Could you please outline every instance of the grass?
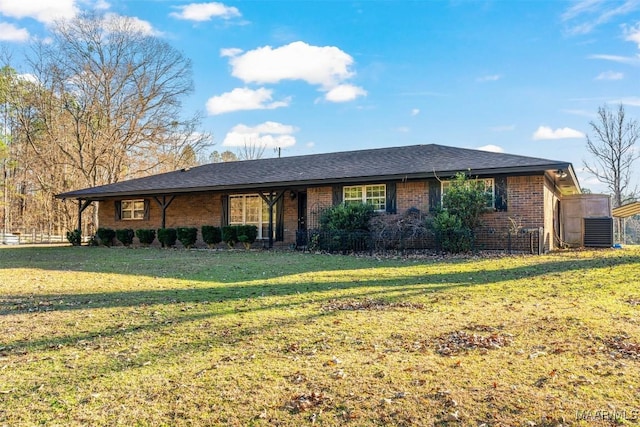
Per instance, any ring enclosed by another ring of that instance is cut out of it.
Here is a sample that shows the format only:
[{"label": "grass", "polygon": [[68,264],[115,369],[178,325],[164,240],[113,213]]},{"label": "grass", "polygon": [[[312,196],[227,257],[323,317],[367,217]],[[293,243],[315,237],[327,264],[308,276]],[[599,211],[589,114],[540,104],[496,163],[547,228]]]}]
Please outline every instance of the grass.
[{"label": "grass", "polygon": [[472,425],[503,426],[610,425],[638,423],[640,409],[640,249],[564,252],[542,256],[434,259],[384,259],[277,252],[225,252],[106,248],[0,248],[0,425],[283,425]]}]

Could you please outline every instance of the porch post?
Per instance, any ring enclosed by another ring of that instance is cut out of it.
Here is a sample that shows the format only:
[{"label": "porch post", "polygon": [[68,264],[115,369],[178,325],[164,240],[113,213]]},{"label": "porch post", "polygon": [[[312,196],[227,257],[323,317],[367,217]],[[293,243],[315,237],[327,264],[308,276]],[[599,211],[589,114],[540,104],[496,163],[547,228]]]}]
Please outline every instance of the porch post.
[{"label": "porch post", "polygon": [[273,208],[279,198],[283,196],[285,190],[280,190],[277,194],[273,191],[270,191],[267,198],[261,191],[259,193],[260,197],[267,203],[269,210],[269,214],[268,235],[269,233],[268,247],[271,248],[273,247]]},{"label": "porch post", "polygon": [[82,221],[83,203],[83,199],[79,198],[81,199],[78,199],[78,217],[77,230],[81,231],[80,232],[80,236],[82,236]]}]

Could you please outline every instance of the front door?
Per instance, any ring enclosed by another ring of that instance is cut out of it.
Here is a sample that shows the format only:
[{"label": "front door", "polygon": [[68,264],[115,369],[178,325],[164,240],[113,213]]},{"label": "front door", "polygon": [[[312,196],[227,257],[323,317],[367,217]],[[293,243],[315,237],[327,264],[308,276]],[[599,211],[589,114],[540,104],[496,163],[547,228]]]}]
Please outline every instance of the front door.
[{"label": "front door", "polygon": [[296,244],[299,248],[307,245],[307,192],[297,192],[298,208],[298,224],[296,236]]}]

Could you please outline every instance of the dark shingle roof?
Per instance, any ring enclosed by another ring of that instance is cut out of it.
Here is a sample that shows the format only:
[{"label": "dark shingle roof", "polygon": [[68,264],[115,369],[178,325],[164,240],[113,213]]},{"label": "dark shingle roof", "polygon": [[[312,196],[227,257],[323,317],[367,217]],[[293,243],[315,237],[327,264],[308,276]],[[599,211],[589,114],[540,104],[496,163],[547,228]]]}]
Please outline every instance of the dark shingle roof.
[{"label": "dark shingle roof", "polygon": [[308,185],[373,181],[371,180],[425,178],[436,175],[446,177],[460,171],[468,171],[477,176],[500,173],[526,173],[571,167],[570,163],[530,157],[430,144],[288,157],[209,164],[181,171],[177,171],[64,193],[56,196],[60,198],[83,198],[94,199],[117,196],[167,194],[200,191],[280,188],[298,185]]}]

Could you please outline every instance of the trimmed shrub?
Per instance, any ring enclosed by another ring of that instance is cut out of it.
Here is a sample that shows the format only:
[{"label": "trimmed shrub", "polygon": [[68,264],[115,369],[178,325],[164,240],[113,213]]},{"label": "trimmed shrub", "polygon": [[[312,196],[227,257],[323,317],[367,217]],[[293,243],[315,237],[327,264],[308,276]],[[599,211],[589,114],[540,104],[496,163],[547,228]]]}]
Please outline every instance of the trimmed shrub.
[{"label": "trimmed shrub", "polygon": [[185,248],[191,248],[195,243],[197,239],[197,228],[193,227],[180,227],[176,229],[177,235],[177,239],[182,243]]},{"label": "trimmed shrub", "polygon": [[100,243],[104,245],[105,246],[109,247],[112,245],[114,237],[116,236],[116,234],[114,230],[109,228],[98,228],[96,232],[96,234],[100,240]]},{"label": "trimmed shrub", "polygon": [[443,251],[454,253],[469,252],[472,248],[472,231],[467,227],[465,227],[461,219],[448,211],[440,209],[435,215],[432,221],[433,228],[440,242],[441,247]]},{"label": "trimmed shrub", "polygon": [[244,245],[248,250],[255,241],[257,237],[258,231],[257,226],[253,225],[240,225],[236,226],[236,230],[237,240]]},{"label": "trimmed shrub", "polygon": [[206,225],[201,227],[201,232],[203,241],[210,247],[214,246],[222,241],[222,235],[220,227],[210,226]]},{"label": "trimmed shrub", "polygon": [[68,231],[66,234],[67,240],[74,246],[80,246],[81,244],[81,231],[77,229],[76,229],[72,231]]},{"label": "trimmed shrub", "polygon": [[343,203],[329,208],[322,212],[320,219],[321,228],[324,230],[335,231],[345,231],[368,230],[369,222],[375,213],[373,206],[369,204],[355,203]]},{"label": "trimmed shrub", "polygon": [[137,236],[141,244],[146,245],[150,245],[154,240],[156,236],[156,234],[155,230],[151,229],[139,229],[135,231],[136,238]]},{"label": "trimmed shrub", "polygon": [[222,241],[226,243],[229,247],[234,247],[235,243],[238,242],[237,235],[237,226],[226,226],[222,227]]},{"label": "trimmed shrub", "polygon": [[120,229],[115,231],[116,236],[117,240],[121,242],[124,246],[129,246],[132,244],[134,236],[135,236],[134,230],[132,229],[126,228],[128,229]]},{"label": "trimmed shrub", "polygon": [[163,248],[166,247],[170,247],[175,245],[177,238],[177,233],[176,229],[172,228],[158,228],[157,233],[158,239],[161,244]]}]

